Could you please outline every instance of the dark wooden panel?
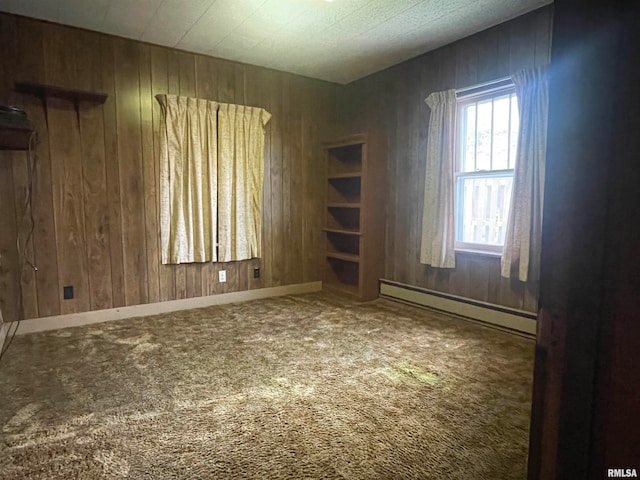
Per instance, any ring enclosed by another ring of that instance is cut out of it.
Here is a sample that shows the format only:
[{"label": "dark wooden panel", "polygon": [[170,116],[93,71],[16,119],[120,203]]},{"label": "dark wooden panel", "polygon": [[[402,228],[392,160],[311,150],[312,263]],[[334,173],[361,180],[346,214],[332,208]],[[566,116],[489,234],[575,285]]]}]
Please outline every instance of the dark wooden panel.
[{"label": "dark wooden panel", "polygon": [[44,35],[45,23],[22,17],[17,17],[18,35],[19,67],[16,73],[16,81],[29,81],[37,83],[45,83],[45,64]]},{"label": "dark wooden panel", "polygon": [[62,300],[62,290],[59,291],[62,313],[72,313],[90,310],[90,295],[88,278],[87,253],[85,234],[85,220],[82,169],[82,151],[79,127],[74,106],[69,101],[53,98],[46,101],[50,137],[49,141],[52,162],[51,166],[59,282],[60,286],[74,286],[74,299]]},{"label": "dark wooden panel", "polygon": [[[45,75],[45,83],[51,85],[63,88],[73,89],[77,88],[74,50],[78,37],[78,31],[52,24],[45,24],[44,29],[44,53]],[[31,79],[25,78],[26,82]]]},{"label": "dark wooden panel", "polygon": [[387,201],[385,233],[385,277],[396,277],[396,267],[397,263],[395,260],[396,236],[395,228],[396,228],[398,202],[397,165],[396,155],[391,153],[396,151],[397,144],[395,134],[397,127],[397,118],[392,108],[396,101],[397,95],[395,88],[396,83],[395,79],[391,74],[380,80],[381,89],[389,88],[386,92],[386,102],[380,106],[380,114],[388,118],[386,125],[386,133],[388,148],[387,173],[388,177],[387,184]]},{"label": "dark wooden panel", "polygon": [[142,160],[142,143],[140,127],[140,108],[139,63],[140,59],[138,47],[134,42],[114,39],[115,76],[116,94],[117,145],[120,175],[124,272],[125,302],[128,306],[147,302],[148,294],[147,285],[148,281],[145,224],[143,171]]},{"label": "dark wooden panel", "polygon": [[290,100],[291,84],[291,80],[289,75],[283,75],[281,80],[282,84],[282,93],[280,106],[280,110],[281,124],[280,122],[282,148],[281,153],[281,180],[282,202],[282,238],[286,240],[292,246],[287,248],[288,254],[284,256],[282,264],[282,273],[285,278],[290,278],[293,265],[293,256],[294,240],[292,237],[292,229],[290,212],[291,206],[291,193],[290,189],[291,179],[291,132],[290,128],[291,120],[290,110],[291,104]]},{"label": "dark wooden panel", "polygon": [[[246,65],[245,68],[245,97],[247,105],[269,109],[263,104],[261,92],[263,87],[260,82],[260,78],[261,68]],[[246,262],[247,272],[248,289],[263,288],[265,284],[264,279],[264,273],[261,268],[261,265],[264,259],[264,248],[266,244],[264,235],[265,229],[265,225],[263,224],[260,240],[262,248],[262,257]],[[253,272],[256,267],[261,269],[261,276],[257,279],[253,277]],[[262,220],[264,224],[264,206],[267,200],[263,195],[263,215]],[[267,124],[266,131],[269,132],[269,127]],[[263,180],[263,193],[264,194],[264,182]]]},{"label": "dark wooden panel", "polygon": [[[308,281],[313,275],[314,267],[318,260],[319,252],[314,252],[314,237],[313,233],[315,226],[314,218],[321,217],[321,211],[314,210],[314,204],[318,201],[313,189],[315,178],[321,178],[322,173],[314,177],[314,165],[318,164],[322,165],[323,158],[319,163],[315,161],[312,149],[308,147],[313,144],[318,133],[312,122],[307,121],[308,112],[317,106],[313,99],[308,97],[301,99],[302,116],[301,120],[302,124],[301,140],[302,144],[302,154],[300,159],[302,167],[302,180],[303,192],[301,197],[303,209],[302,223],[303,233],[302,240],[303,256],[302,260],[303,280]],[[321,223],[316,227],[322,228]]]},{"label": "dark wooden panel", "polygon": [[456,89],[476,84],[478,83],[478,66],[479,62],[478,53],[478,46],[481,42],[481,34],[478,42],[461,42],[459,46],[456,50],[456,61],[455,84]]},{"label": "dark wooden panel", "polygon": [[639,316],[638,250],[640,235],[638,225],[637,188],[640,172],[637,156],[640,109],[638,56],[640,51],[638,2],[614,2],[559,0],[555,4],[552,56],[553,73],[549,87],[549,123],[543,230],[540,307],[529,462],[529,479],[566,478],[598,479],[607,477],[607,468],[637,468],[640,456],[638,371],[640,335]]},{"label": "dark wooden panel", "polygon": [[[326,139],[334,113],[331,107],[343,87],[282,73],[28,19],[0,13],[2,44],[0,87],[3,103],[11,98],[28,112],[39,133],[36,194],[34,201],[35,227],[33,249],[38,271],[28,286],[30,317],[111,307],[319,280],[321,209],[321,139]],[[160,106],[152,97],[159,93],[181,94],[267,108],[275,117],[266,128],[264,197],[262,241],[263,257],[252,261],[176,266],[161,265],[159,247],[159,150]],[[15,305],[17,273],[15,245],[17,206],[24,192],[26,165],[9,155],[3,165],[1,218],[4,228],[0,230],[0,300],[3,305]],[[34,96],[15,96],[10,92],[16,80],[78,90],[102,91],[109,95],[102,106],[81,102],[49,99],[45,102]],[[64,285],[74,285],[76,299],[61,301],[61,290]],[[228,282],[221,284],[217,282],[217,271],[227,269]],[[261,268],[261,278],[253,279],[253,268]],[[4,309],[8,316],[14,314],[14,306]]]},{"label": "dark wooden panel", "polygon": [[[168,93],[168,62],[167,49],[156,47],[151,47],[151,92],[154,97],[158,94]],[[160,202],[160,174],[159,169],[160,141],[158,135],[162,128],[161,121],[161,107],[157,101],[152,100],[152,115],[154,147],[153,154],[154,154],[156,199],[155,206],[157,210],[156,215],[156,226],[155,234],[157,243],[160,249],[160,232],[159,228]],[[176,299],[175,275],[173,266],[161,264],[160,258],[158,258],[159,296],[159,301],[166,301]],[[147,201],[152,201],[148,197]]]},{"label": "dark wooden panel", "polygon": [[[411,94],[408,98],[407,110],[407,130],[406,147],[407,151],[404,172],[408,180],[404,194],[410,198],[418,199],[421,192],[417,189],[420,182],[419,178],[422,173],[419,168],[420,163],[419,150],[420,126],[421,128],[420,116],[423,112],[422,107],[425,103],[420,83],[421,79],[419,62],[413,62],[410,75],[410,89]],[[420,238],[421,234],[421,217],[422,210],[418,201],[410,202],[406,219],[408,226],[408,239]],[[419,264],[419,251],[415,248],[406,248],[404,261],[408,264],[407,279],[410,284],[415,284],[417,280],[417,272]]]},{"label": "dark wooden panel", "polygon": [[[92,310],[109,308],[113,306],[112,297],[112,285],[110,259],[110,238],[109,209],[107,197],[104,122],[103,106],[90,101],[80,101],[78,105],[79,129],[81,141],[82,159],[84,218],[88,265],[90,305]],[[101,59],[96,53],[100,51],[100,36],[83,31],[81,40],[76,46],[76,58],[77,82],[81,88],[93,90],[102,90]]]},{"label": "dark wooden panel", "polygon": [[285,97],[290,98],[288,107],[289,111],[288,128],[289,159],[288,176],[288,194],[287,199],[289,203],[287,207],[290,232],[289,236],[291,247],[287,257],[288,261],[287,268],[287,280],[293,283],[301,283],[303,279],[303,231],[302,227],[303,209],[302,202],[296,200],[302,198],[303,194],[302,187],[302,178],[303,166],[301,153],[302,149],[302,114],[301,105],[304,95],[301,78],[290,75],[289,92],[285,92]]},{"label": "dark wooden panel", "polygon": [[142,145],[142,152],[145,222],[145,228],[147,255],[146,261],[148,278],[148,301],[151,303],[160,301],[160,284],[159,275],[160,253],[159,249],[157,200],[156,183],[156,157],[154,153],[153,107],[153,103],[157,103],[153,95],[151,79],[151,47],[145,44],[139,44],[140,56],[139,69],[140,81],[140,105]]},{"label": "dark wooden panel", "polygon": [[0,289],[3,293],[0,299],[0,305],[5,321],[12,321],[18,319],[18,262],[16,248],[15,198],[14,194],[11,152],[0,152],[0,217],[5,227],[0,230]]},{"label": "dark wooden panel", "polygon": [[536,66],[543,66],[548,64],[550,60],[552,39],[553,15],[553,11],[546,12],[545,10],[539,10],[533,18],[535,41],[535,62]]},{"label": "dark wooden panel", "polygon": [[535,20],[535,13],[533,15],[516,19],[510,23],[511,34],[510,37],[510,44],[509,67],[511,73],[535,65],[535,45],[536,35],[534,30],[536,25]]},{"label": "dark wooden panel", "polygon": [[[274,82],[270,90],[271,112],[273,116],[270,121],[271,133],[270,148],[271,152],[270,165],[270,177],[272,198],[281,195],[283,186],[282,171],[283,167],[282,109],[282,96],[283,74],[279,72],[274,72]],[[271,240],[273,245],[271,270],[272,270],[272,286],[282,285],[284,272],[284,255],[287,250],[284,236],[283,207],[281,199],[271,202],[271,213],[272,233]]]},{"label": "dark wooden panel", "polygon": [[499,27],[494,27],[478,34],[476,68],[476,82],[481,83],[505,76],[501,72],[499,67],[500,63],[499,52]]},{"label": "dark wooden panel", "polygon": [[[0,221],[2,225],[0,229],[0,307],[5,321],[12,321],[18,319],[18,264],[16,248],[16,224],[15,217],[16,209],[14,191],[12,151],[0,151]],[[0,70],[3,74],[0,79],[0,101],[9,104],[13,80],[13,75],[9,74],[14,58],[12,52],[16,31],[15,18],[7,15],[1,14],[0,19]]]},{"label": "dark wooden panel", "polygon": [[115,57],[112,37],[102,36],[100,41],[102,68],[102,78],[104,91],[110,94],[103,106],[103,118],[107,196],[109,231],[111,280],[112,284],[112,302],[114,307],[125,306],[124,253],[123,248],[120,173],[119,156],[117,141],[116,95],[115,72]]},{"label": "dark wooden panel", "polygon": [[35,164],[35,184],[33,196],[34,229],[33,238],[35,264],[38,269],[36,274],[39,316],[52,316],[60,313],[60,307],[57,250],[56,236],[55,232],[51,167],[48,129],[45,109],[39,99],[30,96],[24,98],[21,103],[38,133],[36,144],[37,160]]},{"label": "dark wooden panel", "polygon": [[[0,196],[0,202],[7,203],[0,208],[0,219],[3,226],[0,235],[0,287],[6,291],[0,304],[5,316],[5,322],[20,318],[32,318],[38,314],[36,278],[34,271],[24,263],[25,258],[33,260],[32,242],[26,242],[29,234],[31,212],[26,201],[29,186],[28,163],[28,154],[23,151],[2,151],[0,155],[0,162],[6,163],[1,172],[0,187],[4,191]],[[16,18],[3,16],[0,20],[0,55],[0,69],[10,69],[17,63],[18,35]],[[2,82],[2,100],[11,105],[19,105],[20,97],[11,91],[12,75],[7,75]]]},{"label": "dark wooden panel", "polygon": [[15,201],[16,225],[16,231],[18,235],[19,249],[18,264],[21,269],[19,273],[21,286],[23,319],[35,318],[39,317],[37,295],[36,272],[29,263],[34,264],[33,236],[29,233],[32,229],[31,219],[32,209],[28,201],[28,192],[32,185],[33,176],[29,174],[29,165],[31,161],[27,152],[13,152],[13,177]]},{"label": "dark wooden panel", "polygon": [[[16,17],[2,13],[0,13],[0,73],[0,104],[5,105],[10,104],[10,96],[12,93],[15,78],[18,73],[15,69],[16,55],[16,44],[19,34]],[[0,151],[1,158],[6,161],[8,158],[4,152]]]},{"label": "dark wooden panel", "polygon": [[457,266],[455,270],[432,269],[419,264],[419,255],[422,219],[422,206],[429,110],[424,103],[424,98],[435,91],[461,87],[506,76],[519,69],[548,63],[552,6],[541,9],[361,80],[347,87],[348,97],[360,97],[345,101],[339,128],[353,132],[364,127],[364,131],[374,131],[378,119],[382,119],[382,136],[388,136],[388,166],[385,277],[397,281],[511,307],[537,311],[537,285],[501,278],[499,259],[464,255],[457,255]]},{"label": "dark wooden panel", "polygon": [[[33,240],[35,265],[38,269],[36,275],[39,316],[52,316],[60,313],[60,308],[56,237],[55,232],[48,128],[44,103],[42,99],[27,95],[22,95],[19,101],[20,106],[25,110],[37,133],[35,146],[37,157],[35,165],[35,179],[33,198],[34,229]],[[44,41],[44,23],[18,17],[18,44],[17,49],[20,53],[16,75],[17,79],[30,79],[45,82]]]},{"label": "dark wooden panel", "polygon": [[[273,198],[271,186],[271,181],[272,143],[275,133],[272,117],[265,130],[264,176],[263,187],[263,227],[262,236],[263,240],[262,249],[263,258],[261,264],[262,265],[261,272],[265,286],[269,287],[273,286],[273,263],[274,259],[273,226],[271,208],[271,201],[266,201]],[[272,102],[270,92],[275,88],[274,83],[274,72],[265,70],[261,70],[256,73],[256,79],[260,89],[260,105],[273,115]]]}]

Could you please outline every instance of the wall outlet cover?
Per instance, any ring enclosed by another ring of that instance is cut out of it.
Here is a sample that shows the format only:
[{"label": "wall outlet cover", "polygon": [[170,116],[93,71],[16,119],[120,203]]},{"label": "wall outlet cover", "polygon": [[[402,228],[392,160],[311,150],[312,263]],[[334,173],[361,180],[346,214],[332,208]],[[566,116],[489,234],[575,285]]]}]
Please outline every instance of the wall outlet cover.
[{"label": "wall outlet cover", "polygon": [[254,278],[260,278],[260,268],[254,268],[253,275]]},{"label": "wall outlet cover", "polygon": [[67,300],[75,298],[74,297],[74,291],[73,286],[64,286],[63,289],[63,299]]},{"label": "wall outlet cover", "polygon": [[226,282],[226,270],[221,270],[218,272],[219,282],[222,283]]}]

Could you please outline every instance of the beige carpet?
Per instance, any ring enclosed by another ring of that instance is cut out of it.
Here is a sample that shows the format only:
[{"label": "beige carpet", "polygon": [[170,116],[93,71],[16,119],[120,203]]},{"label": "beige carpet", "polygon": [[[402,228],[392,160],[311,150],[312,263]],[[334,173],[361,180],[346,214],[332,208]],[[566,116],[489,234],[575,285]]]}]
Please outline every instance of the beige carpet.
[{"label": "beige carpet", "polygon": [[534,344],[529,340],[384,300],[363,304],[349,303],[324,293],[236,304],[17,337],[0,367],[0,478],[5,479],[213,479],[236,478],[293,479],[439,479],[505,480],[525,478]]}]

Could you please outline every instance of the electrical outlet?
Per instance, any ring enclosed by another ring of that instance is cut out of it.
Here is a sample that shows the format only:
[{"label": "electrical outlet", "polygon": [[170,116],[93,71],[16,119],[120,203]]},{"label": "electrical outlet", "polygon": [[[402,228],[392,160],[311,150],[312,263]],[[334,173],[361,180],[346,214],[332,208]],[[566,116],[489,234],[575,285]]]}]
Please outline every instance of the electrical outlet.
[{"label": "electrical outlet", "polygon": [[260,278],[260,268],[254,268],[253,276],[255,279]]},{"label": "electrical outlet", "polygon": [[75,298],[74,297],[74,291],[73,286],[64,286],[63,289],[63,299],[67,300]]},{"label": "electrical outlet", "polygon": [[222,283],[226,282],[226,270],[220,270],[218,273],[219,278],[219,282]]}]

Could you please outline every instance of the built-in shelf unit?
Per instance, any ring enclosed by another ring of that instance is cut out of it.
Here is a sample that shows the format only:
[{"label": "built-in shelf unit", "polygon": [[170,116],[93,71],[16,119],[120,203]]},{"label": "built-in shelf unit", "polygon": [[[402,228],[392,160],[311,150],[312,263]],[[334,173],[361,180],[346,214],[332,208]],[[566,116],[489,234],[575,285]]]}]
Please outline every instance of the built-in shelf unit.
[{"label": "built-in shelf unit", "polygon": [[325,222],[324,228],[325,240],[323,271],[323,284],[326,289],[350,295],[362,300],[369,300],[377,297],[379,291],[378,282],[382,274],[384,246],[383,224],[384,220],[384,191],[383,186],[384,156],[382,151],[370,151],[370,143],[366,134],[358,134],[324,143],[326,163]]}]

